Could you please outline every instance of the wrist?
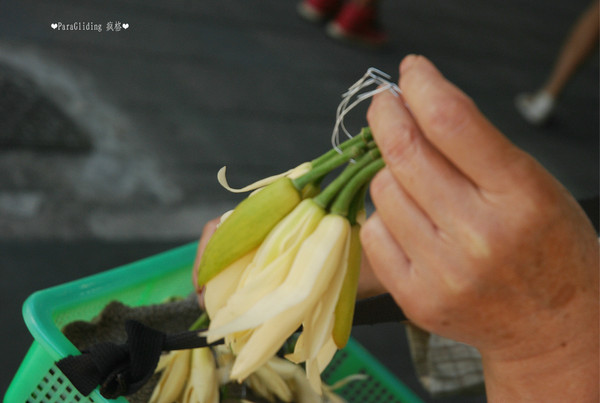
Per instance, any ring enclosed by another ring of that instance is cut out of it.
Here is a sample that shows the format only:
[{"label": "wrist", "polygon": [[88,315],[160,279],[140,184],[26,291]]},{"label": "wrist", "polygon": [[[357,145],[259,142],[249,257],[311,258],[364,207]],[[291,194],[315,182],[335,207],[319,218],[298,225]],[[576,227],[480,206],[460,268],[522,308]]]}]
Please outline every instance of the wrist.
[{"label": "wrist", "polygon": [[486,389],[489,402],[503,402],[507,401],[518,402],[561,402],[566,401],[589,402],[597,402],[599,397],[598,346],[599,334],[598,330],[599,326],[598,297],[572,304],[568,309],[554,316],[555,320],[548,324],[548,318],[542,318],[543,325],[533,329],[529,337],[514,345],[500,350],[481,351],[486,383]]}]

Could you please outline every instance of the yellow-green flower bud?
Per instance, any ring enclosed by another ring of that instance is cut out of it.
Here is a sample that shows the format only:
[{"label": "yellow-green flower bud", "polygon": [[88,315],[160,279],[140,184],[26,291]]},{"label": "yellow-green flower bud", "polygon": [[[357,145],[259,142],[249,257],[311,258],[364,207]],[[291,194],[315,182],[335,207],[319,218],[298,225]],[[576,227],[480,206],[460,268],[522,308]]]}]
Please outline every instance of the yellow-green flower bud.
[{"label": "yellow-green flower bud", "polygon": [[198,267],[198,284],[203,285],[232,263],[259,246],[268,234],[280,220],[284,218],[301,200],[300,194],[288,177],[282,177],[242,201],[228,218],[222,222],[206,246]]}]

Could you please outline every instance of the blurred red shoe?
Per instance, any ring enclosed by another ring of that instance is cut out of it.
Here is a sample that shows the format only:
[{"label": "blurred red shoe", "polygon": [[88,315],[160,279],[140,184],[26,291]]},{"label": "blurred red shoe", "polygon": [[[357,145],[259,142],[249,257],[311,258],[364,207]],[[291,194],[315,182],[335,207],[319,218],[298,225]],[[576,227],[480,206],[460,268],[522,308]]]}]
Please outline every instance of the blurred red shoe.
[{"label": "blurred red shoe", "polygon": [[300,16],[309,21],[318,23],[334,17],[340,8],[341,4],[341,0],[305,0],[298,4],[298,12]]},{"label": "blurred red shoe", "polygon": [[328,24],[327,29],[327,33],[335,39],[365,45],[372,47],[380,47],[384,45],[388,42],[388,37],[386,33],[380,26],[377,20],[377,15],[376,8],[372,6],[364,6],[358,5],[353,2],[348,2],[341,10],[336,17],[335,20]]}]

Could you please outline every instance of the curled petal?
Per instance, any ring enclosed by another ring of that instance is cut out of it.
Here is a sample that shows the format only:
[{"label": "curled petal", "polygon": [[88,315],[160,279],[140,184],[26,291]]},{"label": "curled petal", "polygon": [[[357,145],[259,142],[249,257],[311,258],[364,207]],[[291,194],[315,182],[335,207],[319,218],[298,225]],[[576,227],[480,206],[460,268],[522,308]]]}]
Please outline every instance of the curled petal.
[{"label": "curled petal", "polygon": [[229,191],[235,193],[242,193],[258,189],[263,187],[282,177],[287,176],[294,179],[309,171],[312,166],[310,162],[306,162],[294,168],[282,173],[265,178],[246,186],[242,188],[232,188],[228,183],[226,176],[226,166],[223,167],[218,171],[217,178],[220,184]]}]

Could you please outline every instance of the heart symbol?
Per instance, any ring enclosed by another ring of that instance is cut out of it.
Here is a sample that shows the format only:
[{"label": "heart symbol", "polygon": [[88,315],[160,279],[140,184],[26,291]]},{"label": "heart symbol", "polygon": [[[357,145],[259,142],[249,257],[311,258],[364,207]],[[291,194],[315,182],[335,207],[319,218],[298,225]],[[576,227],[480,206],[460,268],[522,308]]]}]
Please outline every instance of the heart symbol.
[{"label": "heart symbol", "polygon": [[52,23],[51,26],[52,29],[56,29],[58,25],[56,24],[58,23]]},{"label": "heart symbol", "polygon": [[129,24],[128,23],[124,23],[123,25],[122,23],[122,27],[125,29],[128,29],[129,28]]}]

